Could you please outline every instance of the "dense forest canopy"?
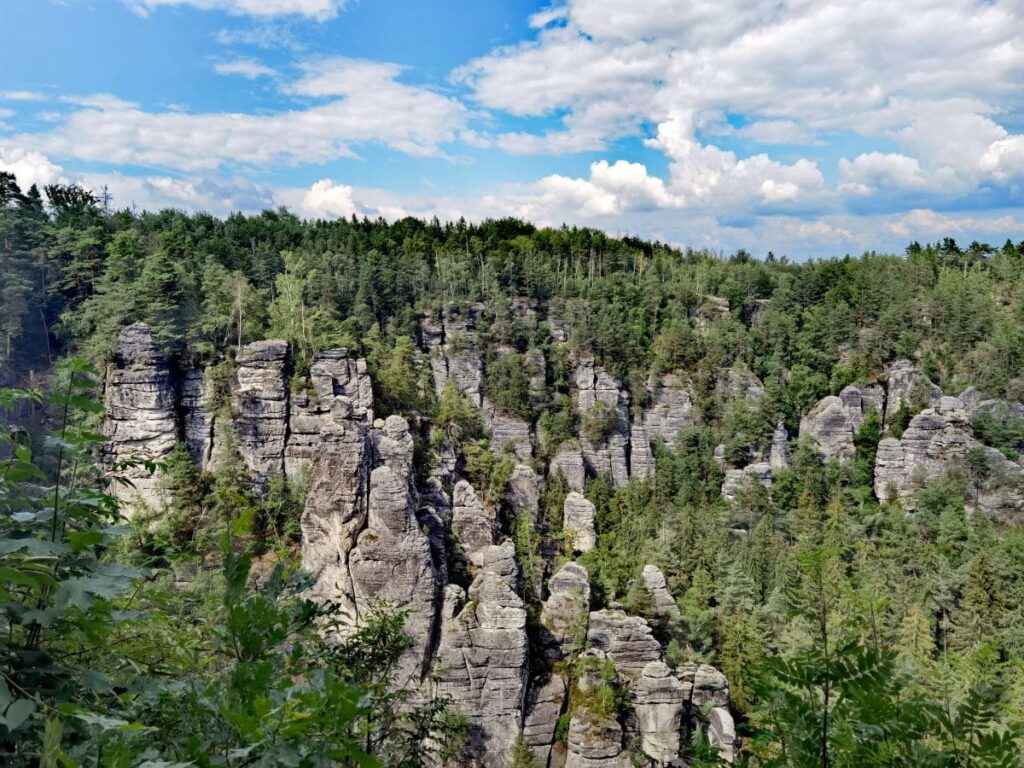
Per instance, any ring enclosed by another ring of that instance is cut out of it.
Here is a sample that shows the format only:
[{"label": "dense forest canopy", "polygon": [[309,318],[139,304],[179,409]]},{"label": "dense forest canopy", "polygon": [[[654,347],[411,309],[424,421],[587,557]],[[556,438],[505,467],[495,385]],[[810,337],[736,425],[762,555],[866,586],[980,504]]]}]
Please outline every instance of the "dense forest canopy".
[{"label": "dense forest canopy", "polygon": [[[657,444],[652,474],[617,485],[605,474],[586,480],[599,544],[575,559],[589,571],[592,608],[618,604],[650,621],[672,667],[688,661],[712,662],[727,676],[742,746],[738,759],[753,765],[1018,765],[1024,712],[1024,536],[1019,521],[974,512],[984,460],[921,489],[909,513],[900,500],[881,503],[872,484],[879,440],[899,433],[924,404],[911,405],[886,424],[871,410],[854,436],[850,462],[825,461],[803,440],[768,488],[751,482],[730,502],[721,496],[724,467],[745,467],[782,424],[790,436],[819,401],[852,385],[879,382],[896,359],[910,360],[947,395],[972,387],[1006,403],[1024,402],[1024,242],[911,244],[903,255],[873,253],[798,263],[740,252],[728,257],[579,228],[539,229],[523,221],[303,221],[284,210],[219,219],[202,213],[116,211],[79,186],[20,189],[12,175],[0,173],[0,385],[48,390],[52,403],[7,389],[0,406],[33,428],[30,436],[6,424],[2,504],[5,611],[0,705],[4,760],[51,765],[321,765],[327,751],[342,765],[420,765],[449,757],[438,734],[461,734],[465,726],[444,702],[413,706],[388,689],[387,673],[402,651],[401,617],[381,615],[343,645],[327,644],[316,629],[331,621],[330,610],[302,599],[302,575],[293,568],[305,487],[280,479],[253,490],[236,462],[200,472],[180,449],[164,467],[176,499],[166,521],[114,531],[115,504],[95,469],[98,371],[111,360],[121,328],[142,321],[174,360],[225,374],[247,342],[284,338],[293,352],[292,380],[301,382],[320,352],[342,346],[368,363],[377,415],[402,414],[412,423],[424,472],[442,443],[457,451],[460,470],[502,517],[515,546],[530,621],[537,621],[550,567],[573,555],[561,522],[568,486],[556,472],[542,485],[538,520],[511,517],[505,492],[514,461],[479,448],[487,431],[478,413],[451,387],[435,393],[421,339],[421,320],[449,307],[478,308],[484,394],[497,409],[531,425],[538,469],[576,434],[598,444],[615,430],[614,414],[575,411],[569,395],[573,361],[588,355],[620,380],[635,414],[645,409],[653,376],[682,371],[692,384],[696,417],[671,449]],[[995,412],[975,419],[974,434],[1015,462],[1024,450],[1024,421]],[[660,616],[639,575],[648,562],[663,570],[679,613]],[[571,706],[621,712],[622,694],[606,679]],[[756,403],[722,389],[727,371],[742,371],[764,384]],[[714,765],[717,759],[698,731],[683,749],[693,765]],[[270,552],[284,566],[252,584],[250,565]],[[207,573],[187,590],[174,589],[175,575],[190,567]],[[515,309],[525,303],[546,308],[541,323],[525,324]],[[547,360],[539,388],[531,383],[531,353]],[[569,678],[600,677],[581,656]],[[537,764],[518,742],[515,766]],[[43,442],[42,427],[56,428],[60,439]]]}]

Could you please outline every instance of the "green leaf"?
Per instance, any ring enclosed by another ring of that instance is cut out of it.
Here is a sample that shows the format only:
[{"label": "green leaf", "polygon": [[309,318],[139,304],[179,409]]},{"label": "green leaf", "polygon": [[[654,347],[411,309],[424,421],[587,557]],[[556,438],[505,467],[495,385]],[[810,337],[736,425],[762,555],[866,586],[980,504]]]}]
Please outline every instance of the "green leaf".
[{"label": "green leaf", "polygon": [[24,724],[34,712],[37,706],[36,702],[30,699],[16,699],[7,709],[3,718],[5,725],[12,731],[16,730]]}]

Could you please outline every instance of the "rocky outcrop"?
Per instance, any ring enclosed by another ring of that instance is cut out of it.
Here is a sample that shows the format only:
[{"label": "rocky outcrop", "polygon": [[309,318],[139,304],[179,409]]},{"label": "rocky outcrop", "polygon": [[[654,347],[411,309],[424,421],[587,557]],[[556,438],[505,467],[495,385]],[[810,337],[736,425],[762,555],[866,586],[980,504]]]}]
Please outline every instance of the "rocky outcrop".
[{"label": "rocky outcrop", "polygon": [[784,425],[781,421],[777,426],[773,434],[769,452],[769,463],[772,470],[777,471],[788,467],[790,458],[788,438],[788,433]]},{"label": "rocky outcrop", "polygon": [[586,569],[574,562],[567,562],[548,581],[549,597],[543,604],[540,620],[547,632],[542,643],[548,656],[555,660],[564,658],[580,651],[587,631],[590,595],[589,575]]},{"label": "rocky outcrop", "polygon": [[734,720],[728,708],[723,706],[714,706],[708,716],[707,736],[710,743],[719,748],[719,756],[726,762],[731,764],[735,760],[737,745],[737,737]]},{"label": "rocky outcrop", "polygon": [[740,469],[726,469],[721,491],[722,497],[729,501],[735,501],[741,490],[751,482],[758,482],[766,487],[771,487],[773,475],[773,468],[771,464],[765,463],[757,463],[748,465]]},{"label": "rocky outcrop", "polygon": [[288,434],[284,458],[284,469],[288,479],[298,479],[309,465],[319,442],[320,429],[333,411],[341,410],[343,417],[369,423],[373,423],[373,400],[372,387],[365,360],[350,358],[346,349],[340,348],[319,353],[311,365],[309,378],[290,394]]},{"label": "rocky outcrop", "polygon": [[897,360],[890,368],[887,380],[884,419],[886,425],[890,424],[898,411],[904,406],[913,411],[918,411],[926,407],[937,405],[942,396],[941,389],[931,382],[925,374],[906,360]]},{"label": "rocky outcrop", "polygon": [[555,673],[547,673],[533,677],[530,682],[526,698],[522,731],[525,740],[541,766],[548,766],[551,759],[559,717],[565,710],[568,690],[565,677]]},{"label": "rocky outcrop", "polygon": [[509,541],[492,549],[506,550],[506,556],[490,558],[466,592],[454,584],[446,589],[439,642],[435,664],[435,694],[449,697],[470,721],[467,749],[468,757],[499,768],[509,765],[511,748],[522,724],[528,661],[525,604],[509,582],[508,574],[499,572],[498,564],[511,562],[514,569],[514,547]]},{"label": "rocky outcrop", "polygon": [[311,465],[306,502],[301,520],[302,542],[302,567],[316,579],[311,595],[324,602],[333,601],[341,605],[344,615],[355,617],[355,596],[349,568],[349,555],[366,523],[367,490],[371,465],[368,434],[364,424],[343,417],[327,421],[320,430],[318,446]]},{"label": "rocky outcrop", "polygon": [[679,374],[663,374],[648,389],[650,404],[633,423],[631,433],[630,471],[633,477],[645,478],[654,468],[652,442],[660,441],[673,451],[676,447],[676,440],[680,431],[693,424],[693,396],[689,384]]},{"label": "rocky outcrop", "polygon": [[646,564],[642,570],[641,577],[645,587],[652,595],[654,599],[655,611],[658,615],[667,616],[679,615],[679,609],[667,586],[666,578],[660,569],[652,564]]},{"label": "rocky outcrop", "polygon": [[595,528],[596,512],[595,506],[580,493],[573,491],[566,496],[563,507],[563,530],[567,541],[571,541],[573,551],[579,553],[587,552],[597,546],[597,536]]},{"label": "rocky outcrop", "polygon": [[272,475],[282,473],[284,469],[284,456],[288,425],[289,392],[287,382],[288,346],[284,340],[267,340],[250,343],[242,347],[236,359],[238,386],[234,394],[239,453],[258,484],[265,484]]},{"label": "rocky outcrop", "polygon": [[621,724],[609,713],[598,709],[591,705],[593,693],[597,688],[608,684],[601,672],[605,656],[601,650],[591,649],[584,654],[587,662],[582,665],[577,683],[577,690],[572,693],[577,703],[569,727],[565,768],[629,768],[631,762],[623,747],[623,730]]},{"label": "rocky outcrop", "polygon": [[534,471],[529,465],[518,464],[514,468],[507,485],[506,500],[514,516],[527,515],[536,522],[539,512],[539,479]]},{"label": "rocky outcrop", "polygon": [[498,531],[498,522],[495,513],[481,502],[471,484],[464,480],[460,480],[453,489],[452,504],[452,532],[471,563],[478,568],[482,566],[486,548],[494,544]]},{"label": "rocky outcrop", "polygon": [[[112,364],[107,371],[105,387],[105,417],[103,430],[107,440],[104,449],[104,462],[108,468],[119,462],[132,461],[162,461],[171,453],[178,439],[178,429],[175,410],[176,396],[175,386],[169,359],[155,346],[148,325],[140,323],[128,326],[121,332],[115,350]],[[142,465],[119,470],[116,474],[132,484],[113,483],[112,492],[122,502],[125,514],[154,516],[164,511],[168,501],[161,472],[152,473]]]},{"label": "rocky outcrop", "polygon": [[582,451],[577,441],[572,441],[560,446],[550,464],[549,472],[552,476],[559,470],[564,477],[570,490],[581,492],[584,490],[586,474],[585,464]]},{"label": "rocky outcrop", "polygon": [[[620,382],[601,367],[595,367],[593,359],[585,358],[575,369],[570,386],[570,390],[577,409],[585,423],[583,434],[580,439],[586,470],[593,475],[609,473],[617,487],[625,485],[629,476],[627,453],[630,437],[628,414],[629,399]],[[606,435],[594,442],[587,438],[586,422],[602,411],[612,419],[611,428]]]},{"label": "rocky outcrop", "polygon": [[[913,495],[938,478],[956,472],[969,479],[967,502],[992,516],[1014,518],[1024,514],[1024,467],[1008,459],[995,449],[983,445],[974,437],[963,402],[957,398],[942,397],[937,408],[927,408],[912,419],[900,439],[886,437],[879,442],[875,467],[875,491],[880,500],[903,499],[909,508],[913,508]],[[984,467],[971,466],[972,461],[976,462],[984,458]]]},{"label": "rocky outcrop", "polygon": [[802,418],[800,426],[800,437],[810,439],[821,457],[826,461],[833,459],[843,462],[853,457],[855,448],[853,439],[870,408],[874,408],[881,415],[885,406],[885,395],[881,387],[876,385],[850,385],[841,391],[839,396],[826,396]]},{"label": "rocky outcrop", "polygon": [[665,765],[677,759],[680,747],[679,734],[686,689],[683,684],[661,660],[649,662],[644,668],[639,678],[630,688],[631,701],[636,717],[643,752],[659,765]]},{"label": "rocky outcrop", "polygon": [[691,721],[704,721],[703,711],[710,711],[704,724],[710,742],[719,747],[721,757],[730,764],[734,760],[737,740],[734,722],[729,710],[729,688],[727,679],[719,670],[708,665],[692,663],[687,663],[676,672],[683,685],[686,707]]},{"label": "rocky outcrop", "polygon": [[754,373],[743,363],[738,362],[730,368],[722,370],[716,383],[715,394],[718,401],[723,403],[735,400],[743,400],[754,402],[760,399],[764,393],[764,386]]},{"label": "rocky outcrop", "polygon": [[430,354],[431,367],[436,391],[439,397],[449,379],[458,391],[465,396],[478,408],[482,405],[481,389],[483,372],[482,358],[476,348],[477,335],[476,328],[477,321],[484,308],[482,304],[473,304],[463,310],[455,305],[450,305],[443,310],[440,318],[429,316],[420,320],[420,336],[423,349]]},{"label": "rocky outcrop", "polygon": [[659,643],[653,636],[651,628],[643,618],[627,615],[623,610],[616,608],[608,608],[590,613],[587,638],[590,645],[606,654],[614,663],[619,674],[628,680],[635,680],[640,677],[646,665],[661,658],[661,649]]},{"label": "rocky outcrop", "polygon": [[497,456],[502,456],[507,450],[511,451],[519,462],[529,462],[532,456],[532,448],[529,423],[517,416],[498,411],[488,399],[482,398],[482,411],[484,419],[490,433],[490,451]]},{"label": "rocky outcrop", "polygon": [[359,535],[348,559],[358,620],[384,604],[394,610],[408,612],[405,628],[413,642],[397,665],[395,684],[402,686],[412,679],[418,683],[428,664],[442,583],[433,561],[430,541],[416,516],[418,501],[412,482],[412,441],[400,434],[402,425],[407,436],[409,428],[402,418],[392,416],[390,432],[374,441],[382,464],[372,471],[368,485],[367,526]]},{"label": "rocky outcrop", "polygon": [[180,382],[180,409],[183,426],[184,440],[194,463],[200,470],[211,468],[214,455],[215,427],[215,417],[210,388],[202,369],[193,368],[184,372]]}]

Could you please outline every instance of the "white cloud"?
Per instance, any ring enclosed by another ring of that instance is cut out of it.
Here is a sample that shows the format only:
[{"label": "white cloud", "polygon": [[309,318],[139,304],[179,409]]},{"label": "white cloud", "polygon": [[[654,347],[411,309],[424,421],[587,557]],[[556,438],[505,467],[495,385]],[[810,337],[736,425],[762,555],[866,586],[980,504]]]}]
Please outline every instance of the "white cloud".
[{"label": "white cloud", "polygon": [[44,101],[48,98],[43,94],[37,92],[25,90],[5,90],[0,92],[0,100],[15,101]]},{"label": "white cloud", "polygon": [[34,184],[40,187],[49,184],[66,181],[62,168],[52,162],[46,156],[39,152],[26,150],[16,147],[9,147],[0,142],[0,169],[13,173],[21,187],[26,190]]},{"label": "white cloud", "polygon": [[891,153],[870,152],[860,154],[852,162],[845,158],[839,159],[839,168],[843,181],[839,188],[840,192],[849,192],[859,195],[867,194],[881,187],[887,187],[901,189],[917,189],[926,188],[930,182],[923,173],[918,160],[901,154]]},{"label": "white cloud", "polygon": [[294,15],[324,21],[334,18],[345,4],[345,0],[126,0],[131,7],[141,14],[145,15],[162,6],[189,6],[202,10],[218,10],[237,15],[245,15],[259,17]]},{"label": "white cloud", "polygon": [[233,60],[218,62],[213,65],[214,72],[227,76],[238,75],[250,80],[265,77],[271,77],[276,75],[276,71],[254,59],[248,58],[238,58]]},{"label": "white cloud", "polygon": [[1024,135],[1014,135],[993,142],[981,157],[980,164],[982,170],[999,180],[1004,181],[1024,174]]},{"label": "white cloud", "polygon": [[294,205],[295,210],[301,215],[310,218],[345,218],[362,212],[353,197],[354,190],[352,186],[341,184],[337,184],[330,179],[322,179],[311,186]]},{"label": "white cloud", "polygon": [[441,155],[440,145],[454,140],[467,121],[468,111],[460,102],[424,88],[402,84],[393,79],[400,69],[395,65],[354,60],[332,60],[336,66],[309,73],[292,87],[299,93],[334,97],[317,106],[269,114],[221,113],[151,112],[107,95],[76,99],[86,107],[70,114],[55,129],[44,133],[13,136],[17,145],[58,157],[71,157],[81,160],[149,166],[188,171],[218,168],[230,163],[249,165],[320,163],[355,155],[355,146],[374,142],[413,156]]},{"label": "white cloud", "polygon": [[892,218],[888,224],[888,229],[901,237],[922,239],[961,233],[966,233],[971,236],[981,236],[990,235],[1009,236],[1018,235],[1024,228],[1024,220],[1009,214],[997,216],[962,216],[948,215],[929,209],[915,209],[905,214]]},{"label": "white cloud", "polygon": [[401,73],[403,68],[397,64],[344,57],[326,57],[306,61],[302,63],[303,76],[288,86],[287,91],[300,95],[314,97],[346,96],[369,92],[376,88],[394,86],[394,81]]},{"label": "white cloud", "polygon": [[792,120],[760,120],[735,131],[736,135],[752,139],[757,142],[765,145],[786,144],[801,145],[815,142],[809,131]]}]

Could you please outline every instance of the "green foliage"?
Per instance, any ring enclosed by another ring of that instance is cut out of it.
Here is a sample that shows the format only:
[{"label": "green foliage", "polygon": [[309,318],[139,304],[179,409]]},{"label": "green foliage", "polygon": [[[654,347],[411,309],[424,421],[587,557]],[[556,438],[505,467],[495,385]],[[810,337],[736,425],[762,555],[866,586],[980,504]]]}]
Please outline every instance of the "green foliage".
[{"label": "green foliage", "polygon": [[583,415],[580,431],[581,435],[593,445],[600,445],[607,441],[618,429],[619,414],[613,406],[603,401],[598,401]]}]

